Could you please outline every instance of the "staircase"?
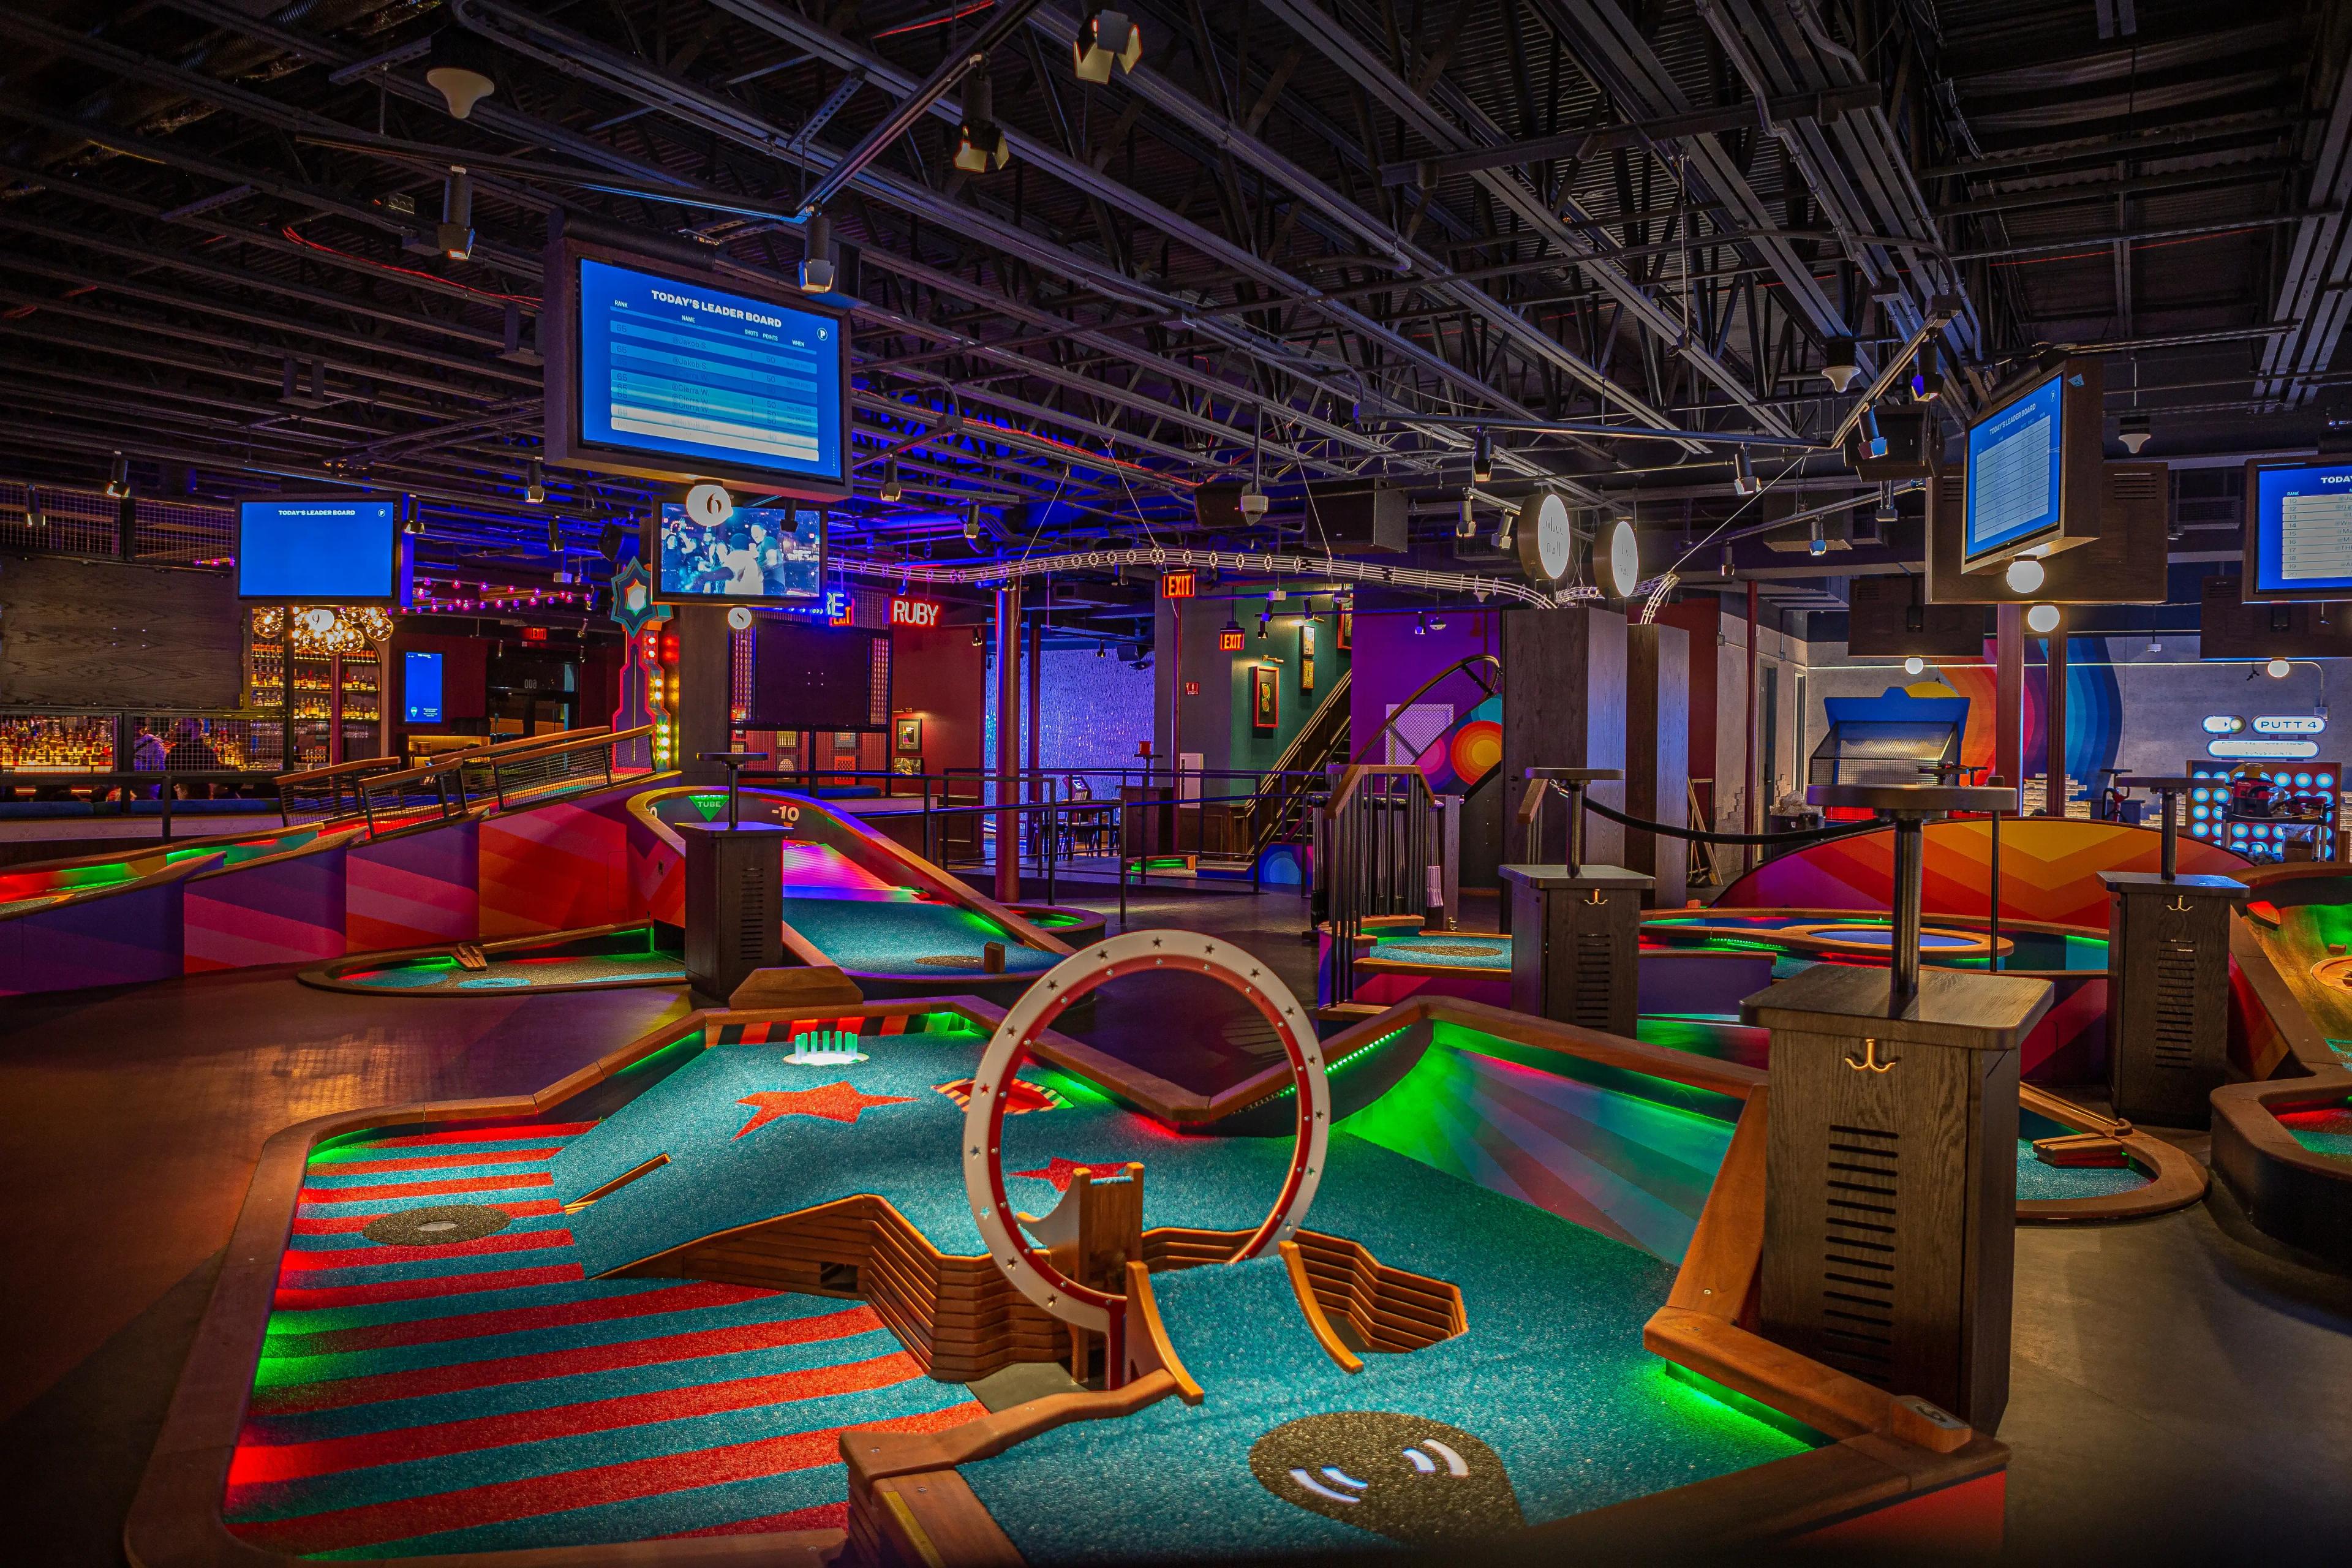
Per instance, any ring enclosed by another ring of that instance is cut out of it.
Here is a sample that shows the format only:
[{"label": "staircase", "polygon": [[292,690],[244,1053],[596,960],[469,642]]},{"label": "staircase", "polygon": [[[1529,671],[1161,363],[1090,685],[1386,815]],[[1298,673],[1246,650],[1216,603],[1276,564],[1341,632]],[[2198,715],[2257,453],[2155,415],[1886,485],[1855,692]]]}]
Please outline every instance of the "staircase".
[{"label": "staircase", "polygon": [[1328,797],[1330,763],[1345,763],[1349,753],[1351,670],[1341,673],[1274,768],[1248,808],[1246,830],[1253,862],[1272,844],[1303,839],[1307,836],[1314,808]]}]

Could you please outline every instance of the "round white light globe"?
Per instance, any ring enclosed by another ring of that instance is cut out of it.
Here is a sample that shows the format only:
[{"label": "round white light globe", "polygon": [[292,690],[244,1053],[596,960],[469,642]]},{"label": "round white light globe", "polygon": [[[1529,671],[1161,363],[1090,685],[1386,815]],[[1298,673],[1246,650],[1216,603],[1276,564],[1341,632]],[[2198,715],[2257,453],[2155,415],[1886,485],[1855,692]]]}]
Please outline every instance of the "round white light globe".
[{"label": "round white light globe", "polygon": [[2287,659],[2281,658],[2273,658],[2265,665],[2265,673],[2273,679],[2283,679],[2288,676],[2292,667]]},{"label": "round white light globe", "polygon": [[1925,668],[1925,660],[1917,656],[1911,656],[1905,660],[1904,668],[1906,674],[1916,677],[1923,673]]},{"label": "round white light globe", "polygon": [[2048,634],[2059,626],[2060,613],[2056,605],[2045,603],[2032,605],[2027,610],[2024,618],[2027,628],[2037,634]]},{"label": "round white light globe", "polygon": [[2031,594],[2040,590],[2046,579],[2046,569],[2039,559],[2028,556],[2021,556],[2012,560],[2008,566],[2005,578],[2008,588],[2014,593]]}]

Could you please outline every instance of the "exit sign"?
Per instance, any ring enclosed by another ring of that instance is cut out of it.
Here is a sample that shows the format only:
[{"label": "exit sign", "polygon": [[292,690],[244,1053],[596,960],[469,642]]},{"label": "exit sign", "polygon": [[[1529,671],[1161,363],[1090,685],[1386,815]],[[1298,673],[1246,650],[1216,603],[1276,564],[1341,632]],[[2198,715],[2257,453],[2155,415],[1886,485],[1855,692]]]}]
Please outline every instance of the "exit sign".
[{"label": "exit sign", "polygon": [[1244,633],[1239,630],[1220,631],[1220,651],[1237,652],[1242,651],[1244,646]]},{"label": "exit sign", "polygon": [[1160,597],[1168,599],[1186,599],[1195,596],[1195,576],[1192,571],[1167,573],[1160,577]]},{"label": "exit sign", "polygon": [[1197,696],[1201,694],[1201,687],[1198,681],[1189,680],[1184,683],[1184,696]]},{"label": "exit sign", "polygon": [[522,641],[535,643],[545,643],[548,639],[548,630],[542,626],[527,626],[521,629]]},{"label": "exit sign", "polygon": [[890,602],[890,623],[894,627],[902,626],[918,628],[930,628],[939,626],[942,606],[937,602],[895,595]]}]

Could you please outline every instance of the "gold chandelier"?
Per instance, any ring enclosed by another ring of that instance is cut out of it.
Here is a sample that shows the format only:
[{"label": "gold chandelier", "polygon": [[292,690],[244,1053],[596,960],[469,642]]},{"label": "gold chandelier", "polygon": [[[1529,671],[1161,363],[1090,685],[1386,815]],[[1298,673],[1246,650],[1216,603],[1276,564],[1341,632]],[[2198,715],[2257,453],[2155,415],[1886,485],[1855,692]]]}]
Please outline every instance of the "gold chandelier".
[{"label": "gold chandelier", "polygon": [[[377,606],[293,605],[293,652],[318,655],[347,654],[362,651],[392,637],[394,624],[389,613]],[[284,631],[286,610],[271,605],[254,610],[254,628],[257,638],[278,641]]]}]

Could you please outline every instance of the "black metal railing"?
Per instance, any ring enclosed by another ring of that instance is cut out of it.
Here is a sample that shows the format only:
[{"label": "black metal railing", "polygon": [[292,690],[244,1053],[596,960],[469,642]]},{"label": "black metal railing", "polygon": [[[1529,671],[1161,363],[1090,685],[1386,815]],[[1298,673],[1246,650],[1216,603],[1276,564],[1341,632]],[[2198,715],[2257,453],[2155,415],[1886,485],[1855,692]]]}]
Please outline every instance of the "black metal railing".
[{"label": "black metal railing", "polygon": [[1351,1000],[1356,985],[1356,943],[1368,918],[1426,913],[1431,904],[1429,879],[1436,804],[1420,768],[1408,764],[1357,764],[1346,770],[1329,805],[1320,812],[1314,870],[1324,895],[1318,901],[1330,933],[1320,994],[1329,1003]]}]

